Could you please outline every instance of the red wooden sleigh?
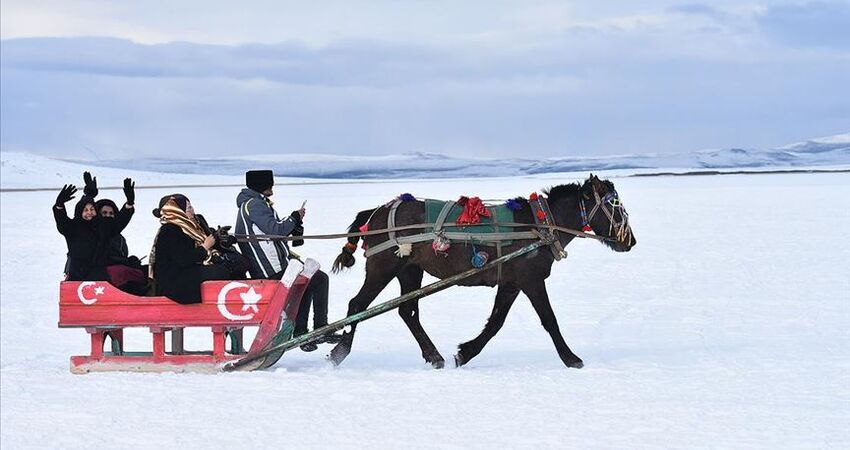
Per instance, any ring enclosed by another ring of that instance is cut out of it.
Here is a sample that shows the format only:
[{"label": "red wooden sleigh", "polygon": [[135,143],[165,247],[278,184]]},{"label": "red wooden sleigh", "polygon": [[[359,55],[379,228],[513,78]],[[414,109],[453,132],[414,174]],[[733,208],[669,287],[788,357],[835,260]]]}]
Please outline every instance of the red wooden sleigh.
[{"label": "red wooden sleigh", "polygon": [[[304,265],[294,260],[290,262],[282,280],[207,281],[201,285],[202,303],[190,305],[179,304],[165,297],[141,297],[126,293],[104,281],[62,282],[60,288],[59,315],[59,328],[85,328],[90,335],[91,349],[88,356],[71,356],[71,373],[85,373],[97,371],[194,372],[218,372],[223,364],[263,350],[269,343],[284,323],[291,325],[295,318],[301,298],[311,277],[319,268],[318,262],[308,259]],[[188,327],[210,327],[212,334],[212,351],[188,351],[183,348],[183,329]],[[152,352],[128,352],[124,347],[123,329],[129,327],[147,327],[152,335]],[[260,326],[249,352],[242,347],[242,329],[246,326]],[[166,351],[165,332],[171,333],[171,351]],[[103,351],[108,337],[112,339],[111,351]],[[232,344],[230,350],[226,349],[226,335],[231,335]]]}]

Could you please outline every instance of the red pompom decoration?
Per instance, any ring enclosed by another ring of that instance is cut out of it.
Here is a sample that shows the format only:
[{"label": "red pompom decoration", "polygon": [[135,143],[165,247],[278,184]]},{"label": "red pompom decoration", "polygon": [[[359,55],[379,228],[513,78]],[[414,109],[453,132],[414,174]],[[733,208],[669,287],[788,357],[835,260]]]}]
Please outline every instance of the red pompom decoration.
[{"label": "red pompom decoration", "polygon": [[534,201],[538,199],[538,194],[535,192],[534,192],[530,194],[529,199],[530,200]]},{"label": "red pompom decoration", "polygon": [[541,210],[539,210],[538,209],[537,214],[538,219],[542,221],[545,220],[546,216],[545,212]]},{"label": "red pompom decoration", "polygon": [[584,225],[582,229],[582,231],[588,233],[593,231],[591,227],[588,225]]}]

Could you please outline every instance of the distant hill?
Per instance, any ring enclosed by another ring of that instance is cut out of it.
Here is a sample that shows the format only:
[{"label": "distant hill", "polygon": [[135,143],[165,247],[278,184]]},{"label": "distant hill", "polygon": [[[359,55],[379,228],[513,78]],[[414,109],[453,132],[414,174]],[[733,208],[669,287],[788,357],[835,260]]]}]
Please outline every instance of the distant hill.
[{"label": "distant hill", "polygon": [[815,139],[767,150],[735,148],[672,154],[648,154],[595,157],[565,157],[538,159],[524,158],[501,159],[467,158],[430,153],[411,153],[383,156],[353,156],[314,154],[291,154],[244,156],[229,158],[150,158],[89,161],[73,161],[90,165],[168,173],[232,175],[256,168],[270,168],[279,176],[310,178],[382,179],[391,178],[449,178],[475,176],[513,176],[552,173],[628,169],[678,169],[791,168],[822,166],[850,166],[850,133],[823,138]]}]

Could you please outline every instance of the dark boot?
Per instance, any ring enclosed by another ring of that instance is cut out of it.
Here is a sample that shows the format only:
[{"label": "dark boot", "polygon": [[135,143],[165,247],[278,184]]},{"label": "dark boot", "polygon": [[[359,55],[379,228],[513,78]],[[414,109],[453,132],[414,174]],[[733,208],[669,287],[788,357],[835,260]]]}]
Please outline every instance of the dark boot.
[{"label": "dark boot", "polygon": [[316,342],[321,343],[335,344],[340,342],[342,338],[342,333],[329,333],[323,336]]},{"label": "dark boot", "polygon": [[302,344],[300,347],[301,350],[305,352],[312,352],[318,349],[318,345],[314,342],[307,342],[309,343]]},{"label": "dark boot", "polygon": [[[311,342],[305,343],[300,346],[300,349],[305,352],[311,352],[317,350],[318,346],[316,342]],[[302,335],[307,333],[307,329],[296,329],[293,334],[293,338],[296,338]]]}]

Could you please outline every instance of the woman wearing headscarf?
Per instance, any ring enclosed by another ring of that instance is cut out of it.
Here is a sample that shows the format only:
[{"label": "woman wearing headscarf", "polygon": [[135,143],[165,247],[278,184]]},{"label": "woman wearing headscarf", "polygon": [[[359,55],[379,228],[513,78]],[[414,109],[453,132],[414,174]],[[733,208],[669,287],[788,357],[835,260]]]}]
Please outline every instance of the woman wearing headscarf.
[{"label": "woman wearing headscarf", "polygon": [[238,253],[222,252],[216,249],[217,241],[215,233],[207,233],[201,225],[188,198],[181,194],[174,194],[162,198],[159,208],[154,210],[154,215],[160,219],[161,226],[155,239],[149,262],[149,274],[155,280],[158,293],[182,304],[201,303],[200,286],[203,281],[214,280],[244,279],[248,263]]},{"label": "woman wearing headscarf", "polygon": [[[73,198],[78,189],[73,185],[65,185],[59,194],[52,209],[58,231],[65,237],[68,249],[67,280],[72,281],[90,280],[95,281],[110,281],[109,275],[107,271],[110,240],[121,232],[128,224],[134,212],[134,183],[128,177],[124,181],[124,191],[127,201],[112,221],[104,221],[98,216],[95,206],[94,195],[84,195],[76,205],[73,219],[69,219],[64,205]],[[86,189],[85,194],[92,194]]]}]

